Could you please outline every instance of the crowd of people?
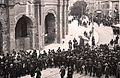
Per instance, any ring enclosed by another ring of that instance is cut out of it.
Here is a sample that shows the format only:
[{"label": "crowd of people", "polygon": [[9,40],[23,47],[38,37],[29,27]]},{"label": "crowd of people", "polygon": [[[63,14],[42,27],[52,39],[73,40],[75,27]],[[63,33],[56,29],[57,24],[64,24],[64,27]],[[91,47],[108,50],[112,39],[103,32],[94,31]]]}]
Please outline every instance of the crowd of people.
[{"label": "crowd of people", "polygon": [[[63,49],[62,51],[60,47],[59,47],[57,51],[48,49],[50,50],[47,52],[44,50],[43,54],[40,53],[39,56],[36,51],[36,50],[28,52],[26,51],[21,50],[18,52],[17,53],[14,49],[12,53],[2,54],[0,56],[0,78],[20,78],[21,76],[30,75],[31,77],[40,78],[41,78],[41,71],[46,69],[47,68],[54,68],[52,67],[58,68],[56,67],[60,68],[61,75],[60,73],[61,78],[64,78],[64,75],[67,74],[67,78],[72,78],[74,72],[76,71],[78,73],[93,76],[93,77],[95,76],[99,78],[103,75],[105,75],[105,78],[109,78],[111,76],[115,76],[116,78],[120,78],[120,50],[118,49],[109,49],[108,45],[100,45],[93,49],[88,45],[90,44],[82,45],[78,44],[78,41],[74,38],[73,42],[72,40],[68,43],[69,45],[69,49],[67,50]],[[64,72],[67,71],[68,71],[68,73]],[[36,73],[37,75],[34,74]]]}]

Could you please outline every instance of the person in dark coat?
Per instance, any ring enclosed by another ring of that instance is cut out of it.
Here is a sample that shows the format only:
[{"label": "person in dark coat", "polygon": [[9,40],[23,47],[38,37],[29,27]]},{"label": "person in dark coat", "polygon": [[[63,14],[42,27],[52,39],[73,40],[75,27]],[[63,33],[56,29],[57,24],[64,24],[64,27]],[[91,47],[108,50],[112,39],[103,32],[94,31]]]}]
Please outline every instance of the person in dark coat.
[{"label": "person in dark coat", "polygon": [[78,74],[79,71],[79,61],[80,63],[79,58],[77,58],[75,63],[75,67]]},{"label": "person in dark coat", "polygon": [[35,75],[35,69],[34,62],[32,62],[30,66],[30,73],[31,77],[34,77]]},{"label": "person in dark coat", "polygon": [[79,43],[79,47],[82,48],[84,47],[84,38],[81,36],[79,36],[80,40]]},{"label": "person in dark coat", "polygon": [[119,36],[117,35],[115,40],[115,44],[118,44]]},{"label": "person in dark coat", "polygon": [[68,69],[67,78],[73,78],[73,69],[70,67],[68,67]]},{"label": "person in dark coat", "polygon": [[60,73],[61,78],[64,78],[65,74],[65,67],[63,66],[61,66]]},{"label": "person in dark coat", "polygon": [[11,69],[10,74],[10,78],[16,78],[16,76],[15,69],[13,64],[10,64],[10,71]]},{"label": "person in dark coat", "polygon": [[79,66],[80,74],[83,74],[83,65],[84,63],[83,58],[80,58],[79,61]]},{"label": "person in dark coat", "polygon": [[110,70],[110,69],[107,63],[105,65],[105,78],[109,78]]},{"label": "person in dark coat", "polygon": [[92,73],[93,71],[93,77],[96,76],[97,64],[96,63],[98,62],[94,61],[93,64],[93,68]]},{"label": "person in dark coat", "polygon": [[92,75],[92,71],[93,65],[92,59],[89,59],[88,64],[88,72],[90,73],[90,77]]},{"label": "person in dark coat", "polygon": [[70,51],[72,48],[72,42],[71,40],[68,42],[69,46]]},{"label": "person in dark coat", "polygon": [[41,71],[39,67],[37,67],[36,72],[36,78],[41,78]]},{"label": "person in dark coat", "polygon": [[116,78],[120,78],[120,62],[118,62],[116,72]]},{"label": "person in dark coat", "polygon": [[73,41],[75,44],[77,42],[76,38],[74,38]]},{"label": "person in dark coat", "polygon": [[100,78],[102,74],[102,67],[100,62],[98,62],[97,69],[97,73],[96,74],[98,78]]},{"label": "person in dark coat", "polygon": [[85,60],[84,65],[85,65],[84,70],[85,68],[85,75],[89,74],[88,73],[88,62],[89,61]]},{"label": "person in dark coat", "polygon": [[92,40],[92,45],[94,48],[95,44],[95,39],[93,35]]},{"label": "person in dark coat", "polygon": [[5,73],[4,70],[5,70],[4,67],[4,62],[0,62],[0,78],[4,78]]},{"label": "person in dark coat", "polygon": [[113,42],[113,38],[110,42],[110,43],[113,47],[114,40]]}]

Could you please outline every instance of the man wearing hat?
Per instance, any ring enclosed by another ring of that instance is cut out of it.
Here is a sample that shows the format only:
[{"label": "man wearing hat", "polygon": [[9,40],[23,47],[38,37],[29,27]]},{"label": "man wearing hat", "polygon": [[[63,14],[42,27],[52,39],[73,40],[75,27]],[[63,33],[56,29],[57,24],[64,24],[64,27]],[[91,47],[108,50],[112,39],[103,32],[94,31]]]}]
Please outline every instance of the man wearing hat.
[{"label": "man wearing hat", "polygon": [[61,78],[64,78],[65,74],[65,67],[63,66],[61,66],[60,73]]},{"label": "man wearing hat", "polygon": [[109,65],[108,67],[108,63],[105,63],[105,78],[109,78],[110,70]]},{"label": "man wearing hat", "polygon": [[41,78],[41,71],[39,67],[37,67],[36,70],[36,78]]},{"label": "man wearing hat", "polygon": [[101,62],[98,62],[97,69],[96,77],[97,76],[99,78],[101,77],[102,73],[102,67]]},{"label": "man wearing hat", "polygon": [[4,69],[5,71],[4,66],[4,62],[0,62],[0,78],[3,78],[5,74]]},{"label": "man wearing hat", "polygon": [[73,74],[73,69],[70,67],[68,67],[68,69],[67,78],[72,78]]},{"label": "man wearing hat", "polygon": [[120,62],[118,62],[117,67],[116,74],[116,78],[120,78]]}]

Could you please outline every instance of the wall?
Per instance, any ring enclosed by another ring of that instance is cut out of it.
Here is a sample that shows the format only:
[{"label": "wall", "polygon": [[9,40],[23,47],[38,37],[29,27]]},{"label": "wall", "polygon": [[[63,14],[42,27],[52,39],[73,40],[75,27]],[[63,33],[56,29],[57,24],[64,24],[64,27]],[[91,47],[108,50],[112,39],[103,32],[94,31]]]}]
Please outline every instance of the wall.
[{"label": "wall", "polygon": [[[1,16],[0,14],[0,20],[3,25],[3,51],[13,51],[11,50],[16,49],[15,34],[15,30],[16,24],[20,18],[24,15],[26,16],[32,21],[33,25],[31,28],[31,36],[30,34],[31,41],[30,41],[32,45],[31,49],[36,49],[40,50],[44,48],[45,44],[44,45],[45,28],[45,18],[46,16],[49,12],[54,14],[56,21],[56,35],[57,35],[55,43],[61,43],[63,37],[64,39],[68,29],[67,24],[67,20],[68,4],[67,0],[39,0],[9,0],[9,7],[7,7],[7,11],[5,8],[4,11],[0,11],[1,12],[3,12]],[[63,1],[64,1],[64,5],[63,2]]]}]

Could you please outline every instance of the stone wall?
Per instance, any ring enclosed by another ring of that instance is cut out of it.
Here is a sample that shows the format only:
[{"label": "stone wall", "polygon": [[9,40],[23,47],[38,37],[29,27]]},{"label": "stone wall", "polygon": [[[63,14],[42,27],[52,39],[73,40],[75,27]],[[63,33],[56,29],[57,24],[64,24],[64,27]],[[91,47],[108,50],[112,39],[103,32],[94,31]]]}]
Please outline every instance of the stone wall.
[{"label": "stone wall", "polygon": [[2,28],[1,34],[2,32],[2,38],[4,38],[0,40],[3,40],[2,45],[2,51],[6,53],[9,51],[9,25],[8,21],[9,23],[8,17],[7,13],[8,15],[8,10],[7,9],[4,5],[0,7],[0,21],[2,25],[1,29]]},{"label": "stone wall", "polygon": [[67,18],[68,6],[67,4],[68,0],[36,0],[9,0],[8,7],[6,7],[3,9],[2,10],[0,5],[0,22],[2,23],[2,27],[3,45],[3,51],[13,51],[11,50],[16,49],[16,45],[15,32],[15,28],[17,23],[20,18],[24,15],[29,18],[32,22],[34,24],[30,27],[31,31],[31,35],[30,36],[31,40],[30,42],[32,45],[31,49],[36,49],[40,50],[44,48],[45,44],[44,42],[45,34],[45,18],[48,13],[52,13],[55,17],[56,22],[55,23],[55,35],[56,33],[55,43],[61,43],[62,39],[63,38],[64,38],[67,32]]}]

